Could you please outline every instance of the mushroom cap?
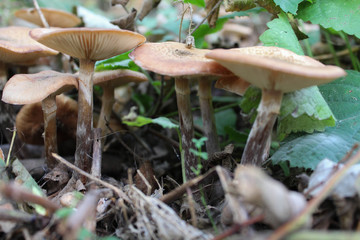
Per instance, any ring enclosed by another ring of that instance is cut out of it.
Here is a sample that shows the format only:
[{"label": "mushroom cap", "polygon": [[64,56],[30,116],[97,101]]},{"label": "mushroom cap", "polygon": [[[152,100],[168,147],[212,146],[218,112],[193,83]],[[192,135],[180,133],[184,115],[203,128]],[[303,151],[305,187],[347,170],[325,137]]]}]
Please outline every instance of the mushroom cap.
[{"label": "mushroom cap", "polygon": [[139,72],[134,71],[125,69],[121,69],[117,70],[111,70],[107,71],[95,72],[93,77],[94,85],[107,86],[117,87],[118,86],[124,85],[131,82],[140,83],[148,80],[146,76],[143,74]]},{"label": "mushroom cap", "polygon": [[[42,136],[44,129],[44,120],[41,102],[24,105],[17,115],[16,120],[16,127],[19,134],[18,135],[21,140],[26,143],[38,145],[44,145],[44,140]],[[57,110],[56,117],[58,122],[57,126],[58,126],[57,134],[58,140],[60,143],[69,139],[75,139],[76,137],[77,118],[78,106],[76,101],[64,95],[60,95],[56,97]]]},{"label": "mushroom cap", "polygon": [[326,66],[319,62],[309,57],[298,55],[288,50],[277,47],[271,47],[260,46],[254,47],[224,50],[220,49],[209,52],[206,57],[215,60],[241,78],[262,89],[275,90],[283,92],[290,92],[315,85],[325,84],[347,74],[344,70],[335,66]]},{"label": "mushroom cap", "polygon": [[223,89],[229,92],[231,92],[242,96],[251,84],[248,82],[235,75],[231,76],[228,76],[221,78],[216,81],[215,86],[217,88]]},{"label": "mushroom cap", "polygon": [[172,76],[174,77],[185,76],[193,77],[198,76],[212,75],[216,76],[231,75],[231,72],[216,62],[212,60],[205,58],[205,54],[210,52],[211,50],[191,48],[187,48],[185,44],[176,42],[163,42],[161,43],[147,43],[143,44],[130,53],[129,56],[135,63],[144,69],[163,75]]},{"label": "mushroom cap", "polygon": [[20,64],[29,62],[33,62],[37,59],[41,57],[58,54],[58,52],[43,45],[34,40],[29,36],[30,28],[24,27],[13,26],[11,27],[6,27],[0,28],[0,61],[11,63]]},{"label": "mushroom cap", "polygon": [[77,79],[73,74],[60,73],[55,71],[48,70],[33,74],[16,74],[7,82],[3,91],[2,100],[7,103],[16,104],[29,104],[33,103],[40,102],[44,99],[51,94],[55,94],[60,93],[68,89],[78,86]]},{"label": "mushroom cap", "polygon": [[[63,11],[54,9],[46,8],[40,8],[46,20],[51,27],[61,27],[63,28],[74,27],[80,24],[82,20],[73,14]],[[18,10],[13,14],[17,17],[27,21],[35,24],[39,26],[44,27],[40,17],[36,9],[32,8],[28,8],[26,9],[22,9]]]},{"label": "mushroom cap", "polygon": [[89,59],[95,61],[109,58],[131,50],[146,40],[146,38],[140,34],[126,30],[114,29],[88,28],[68,28],[64,29],[54,28],[47,29],[43,28],[39,28],[31,31],[30,36],[37,41],[49,47],[79,59]]}]

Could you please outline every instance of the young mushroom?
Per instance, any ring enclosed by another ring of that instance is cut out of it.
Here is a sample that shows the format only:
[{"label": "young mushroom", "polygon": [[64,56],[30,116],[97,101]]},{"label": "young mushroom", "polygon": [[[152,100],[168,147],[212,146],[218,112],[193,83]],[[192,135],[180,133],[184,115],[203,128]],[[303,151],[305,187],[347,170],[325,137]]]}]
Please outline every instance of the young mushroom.
[{"label": "young mushroom", "polygon": [[[81,21],[82,20],[73,14],[63,11],[55,9],[45,8],[40,8],[41,11],[50,27],[57,27],[66,28],[78,26],[81,22]],[[29,8],[27,9],[22,9],[15,11],[14,15],[18,18],[25,20],[41,27],[45,27],[42,22],[37,10],[33,8]]]},{"label": "young mushroom", "polygon": [[37,60],[41,57],[54,55],[58,55],[58,52],[43,45],[34,40],[29,36],[30,28],[24,27],[13,26],[11,27],[6,27],[0,28],[0,79],[0,90],[2,90],[5,84],[7,79],[6,68],[6,64],[11,64],[19,66],[25,66],[34,65],[36,60]]},{"label": "young mushroom", "polygon": [[216,61],[244,80],[262,89],[262,96],[260,104],[257,110],[258,114],[250,132],[241,161],[242,164],[250,164],[259,166],[268,158],[271,139],[271,133],[277,117],[279,113],[283,94],[289,92],[316,85],[324,84],[346,75],[344,70],[335,66],[326,66],[319,62],[309,57],[298,55],[288,50],[276,47],[267,47],[261,46],[257,47],[223,50],[214,50],[205,56]]},{"label": "young mushroom", "polygon": [[44,118],[44,131],[45,149],[46,163],[51,170],[57,165],[57,161],[52,157],[51,153],[57,153],[57,140],[56,117],[56,112],[57,108],[56,103],[56,95],[60,94],[77,86],[77,80],[75,76],[71,74],[66,74],[49,70],[34,74],[18,74],[13,76],[6,84],[3,92],[2,101],[12,104],[30,104],[38,102],[42,102],[42,107]]},{"label": "young mushroom", "polygon": [[[145,41],[145,37],[137,33],[124,30],[116,29],[82,28],[49,29],[39,28],[31,31],[30,36],[39,42],[58,51],[79,59],[80,64],[79,71],[79,88],[78,101],[79,107],[77,133],[75,160],[75,165],[87,172],[90,172],[91,165],[92,147],[93,109],[93,78],[94,66],[96,61],[106,59],[130,50]],[[85,184],[86,178],[81,176],[81,181]],[[75,173],[74,179],[78,179],[78,174]]]},{"label": "young mushroom", "polygon": [[200,105],[204,128],[204,133],[207,138],[206,145],[207,152],[210,154],[220,150],[216,129],[211,98],[211,86],[212,80],[216,80],[217,77],[221,76],[232,75],[229,71],[214,61],[205,58],[205,54],[211,50],[197,49],[192,47],[188,49],[186,44],[174,42],[165,42],[163,43],[146,43],[136,48],[129,56],[141,67],[147,70],[155,72],[159,74],[175,77],[175,86],[180,126],[182,138],[182,147],[184,151],[186,178],[191,180],[195,175],[190,167],[196,168],[197,162],[195,156],[191,153],[190,149],[195,147],[192,142],[193,136],[193,122],[190,101],[190,90],[189,83],[190,79],[196,79],[199,83],[198,96],[199,94]]},{"label": "young mushroom", "polygon": [[142,73],[130,70],[120,69],[118,70],[113,70],[97,72],[94,73],[94,85],[98,85],[102,87],[103,91],[102,99],[102,104],[98,123],[97,124],[97,128],[102,128],[102,136],[105,136],[109,132],[106,124],[110,119],[111,114],[113,105],[115,101],[114,94],[114,88],[125,85],[131,82],[139,83],[148,80],[146,76]]}]

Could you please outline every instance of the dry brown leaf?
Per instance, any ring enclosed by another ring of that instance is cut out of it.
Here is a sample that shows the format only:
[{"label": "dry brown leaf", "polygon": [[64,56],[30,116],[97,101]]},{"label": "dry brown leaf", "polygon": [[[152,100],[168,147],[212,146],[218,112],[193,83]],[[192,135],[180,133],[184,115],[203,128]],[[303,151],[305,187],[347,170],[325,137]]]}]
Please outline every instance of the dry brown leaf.
[{"label": "dry brown leaf", "polygon": [[119,26],[120,29],[128,30],[130,31],[134,31],[135,29],[135,20],[137,13],[137,11],[134,7],[131,12],[128,15],[115,20],[112,20],[111,23],[115,25]]}]

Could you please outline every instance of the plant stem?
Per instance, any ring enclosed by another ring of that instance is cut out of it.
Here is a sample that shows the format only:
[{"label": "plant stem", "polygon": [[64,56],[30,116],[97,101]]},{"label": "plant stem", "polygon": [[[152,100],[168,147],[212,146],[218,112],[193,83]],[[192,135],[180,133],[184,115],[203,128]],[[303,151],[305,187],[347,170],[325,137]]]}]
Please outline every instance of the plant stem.
[{"label": "plant stem", "polygon": [[51,94],[42,101],[42,107],[44,119],[44,137],[45,155],[46,163],[49,168],[52,169],[56,166],[57,162],[52,156],[52,153],[58,153],[57,138],[56,113],[57,109],[56,102],[56,95]]},{"label": "plant stem", "polygon": [[181,134],[182,148],[184,156],[185,175],[187,180],[193,179],[195,177],[195,173],[191,169],[191,167],[196,167],[197,164],[195,155],[190,151],[191,148],[196,149],[192,141],[194,134],[193,118],[192,115],[190,101],[190,93],[189,80],[185,78],[179,78],[181,77],[175,79],[175,86],[179,116],[179,122]]},{"label": "plant stem", "polygon": [[[91,167],[92,145],[92,139],[93,119],[92,115],[93,105],[93,73],[95,61],[88,60],[84,59],[80,59],[79,85],[78,104],[79,109],[78,111],[77,134],[76,144],[75,161],[75,165],[86,172],[90,172]],[[86,178],[82,176],[81,178],[81,182],[86,183]],[[78,179],[79,177],[78,173],[75,172],[75,178]]]},{"label": "plant stem", "polygon": [[258,112],[256,119],[249,134],[245,148],[242,156],[241,163],[246,164],[261,166],[263,162],[268,158],[271,140],[271,135],[273,127],[280,110],[283,93],[279,91],[272,90],[268,90],[262,89],[262,98],[259,106],[257,110]]},{"label": "plant stem", "polygon": [[208,154],[210,155],[221,150],[220,149],[216,128],[214,112],[212,102],[212,98],[211,91],[212,81],[202,78],[204,79],[199,79],[199,89],[198,93],[199,97],[200,107],[202,118],[204,134],[208,139],[206,142],[206,149]]}]

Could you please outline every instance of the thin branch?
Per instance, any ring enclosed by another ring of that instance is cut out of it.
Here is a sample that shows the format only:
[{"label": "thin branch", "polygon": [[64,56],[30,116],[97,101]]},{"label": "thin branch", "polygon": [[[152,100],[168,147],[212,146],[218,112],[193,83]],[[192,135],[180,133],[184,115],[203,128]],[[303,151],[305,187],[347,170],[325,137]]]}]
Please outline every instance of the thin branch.
[{"label": "thin branch", "polygon": [[37,0],[33,0],[34,7],[38,13],[42,22],[42,24],[43,24],[45,28],[49,28],[49,25],[44,16],[38,4]]},{"label": "thin branch", "polygon": [[127,195],[119,188],[93,176],[79,168],[69,162],[57,154],[56,153],[52,153],[53,157],[70,168],[82,175],[90,179],[91,180],[96,182],[112,190],[121,198],[122,198],[127,201],[130,202],[130,201]]}]

